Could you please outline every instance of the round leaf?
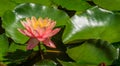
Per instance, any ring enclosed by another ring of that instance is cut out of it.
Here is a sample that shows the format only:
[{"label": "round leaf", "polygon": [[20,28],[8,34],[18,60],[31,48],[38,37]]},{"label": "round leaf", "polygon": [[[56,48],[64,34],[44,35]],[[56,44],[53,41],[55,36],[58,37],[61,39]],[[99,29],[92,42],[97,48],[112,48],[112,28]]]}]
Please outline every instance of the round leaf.
[{"label": "round leaf", "polygon": [[92,8],[87,10],[85,13],[81,14],[75,15],[71,18],[72,26],[71,25],[72,30],[67,30],[70,31],[70,32],[65,35],[63,40],[64,40],[65,43],[78,39],[100,39],[110,42],[116,42],[120,41],[120,32],[119,27],[120,29],[120,15],[118,14],[116,14],[110,11],[105,10],[101,8],[95,7]]},{"label": "round leaf", "polygon": [[0,16],[2,16],[3,15],[5,11],[15,9],[13,8],[17,5],[15,3],[10,0],[0,0]]},{"label": "round leaf", "polygon": [[36,64],[33,65],[35,66],[57,66],[55,62],[51,60],[41,60],[41,61],[36,63]]},{"label": "round leaf", "polygon": [[0,36],[0,60],[3,60],[3,56],[4,56],[8,49],[9,45],[7,37],[3,34],[1,35]]},{"label": "round leaf", "polygon": [[87,41],[81,45],[76,47],[70,48],[68,48],[67,52],[70,57],[78,63],[83,64],[89,64],[96,65],[96,66],[100,64],[101,63],[105,63],[106,65],[110,65],[113,61],[113,60],[117,59],[117,54],[118,56],[117,51],[112,45],[107,43],[106,41],[98,40],[89,40]]},{"label": "round leaf", "polygon": [[95,4],[96,4],[101,7],[106,8],[104,9],[115,10],[113,11],[118,10],[116,11],[120,10],[120,0],[113,0],[115,1],[111,0],[93,0]]},{"label": "round leaf", "polygon": [[51,1],[49,0],[12,0],[13,2],[18,3],[36,3],[44,5],[51,5]]},{"label": "round leaf", "polygon": [[54,2],[59,5],[60,5],[64,8],[68,8],[66,9],[70,10],[83,11],[90,7],[90,6],[86,1],[82,0],[73,0],[75,1],[71,0],[53,0],[53,2]]},{"label": "round leaf", "polygon": [[40,17],[45,18],[47,17],[53,19],[51,20],[55,20],[57,22],[57,26],[66,25],[67,25],[67,23],[69,20],[69,18],[67,14],[62,11],[55,9],[57,8],[48,7],[32,3],[23,3],[25,4],[21,4],[16,7],[13,11],[10,11],[6,12],[2,18],[3,22],[2,25],[4,29],[5,27],[5,29],[7,36],[11,37],[15,42],[20,43],[25,43],[28,39],[28,37],[27,37],[22,34],[16,29],[21,28],[22,28],[21,25],[20,20],[24,20],[26,17],[30,17],[34,16],[38,18]]},{"label": "round leaf", "polygon": [[61,66],[96,66],[98,65],[87,64],[83,64],[72,62],[67,62],[61,61],[59,62],[63,65]]},{"label": "round leaf", "polygon": [[13,43],[10,44],[9,52],[16,52],[14,51],[18,50],[26,51],[26,46],[24,45],[20,45],[13,42]]}]

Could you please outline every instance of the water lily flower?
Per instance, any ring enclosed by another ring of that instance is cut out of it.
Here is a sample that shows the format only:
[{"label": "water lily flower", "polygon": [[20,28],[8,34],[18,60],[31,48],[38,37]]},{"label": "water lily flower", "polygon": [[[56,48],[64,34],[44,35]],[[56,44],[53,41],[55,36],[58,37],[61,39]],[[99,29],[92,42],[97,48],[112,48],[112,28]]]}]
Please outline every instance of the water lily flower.
[{"label": "water lily flower", "polygon": [[53,48],[56,48],[55,44],[51,41],[51,37],[57,34],[60,30],[60,28],[55,28],[54,30],[54,28],[56,24],[56,22],[50,19],[46,18],[44,19],[40,18],[36,19],[33,15],[33,18],[32,16],[30,20],[30,18],[26,18],[26,21],[21,21],[21,23],[25,29],[22,29],[18,28],[19,32],[20,32],[25,35],[29,37],[30,37],[30,39],[27,44],[27,50],[31,50],[32,49],[40,43],[38,42],[41,42],[46,46]]}]

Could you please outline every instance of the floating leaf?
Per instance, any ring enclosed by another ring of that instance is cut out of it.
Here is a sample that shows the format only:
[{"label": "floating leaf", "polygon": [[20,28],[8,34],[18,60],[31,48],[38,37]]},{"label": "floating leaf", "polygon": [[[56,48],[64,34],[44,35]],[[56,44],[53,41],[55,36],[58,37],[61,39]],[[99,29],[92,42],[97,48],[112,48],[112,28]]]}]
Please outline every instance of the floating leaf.
[{"label": "floating leaf", "polygon": [[88,64],[83,64],[72,62],[67,62],[61,61],[59,62],[63,65],[61,66],[96,66],[98,65],[94,65],[90,64],[92,65]]},{"label": "floating leaf", "polygon": [[0,16],[2,16],[3,15],[5,11],[14,9],[15,6],[22,3],[35,3],[49,6],[51,5],[51,1],[49,0],[0,0]]},{"label": "floating leaf", "polygon": [[66,9],[70,10],[83,11],[87,9],[88,8],[90,8],[90,6],[86,1],[82,0],[73,0],[75,1],[71,0],[54,0],[52,1],[59,5],[63,7],[64,8],[68,8]]},{"label": "floating leaf", "polygon": [[29,56],[31,53],[31,51],[26,51],[18,49],[16,51],[12,52],[8,52],[6,56],[4,56],[5,60],[4,61],[9,63],[6,64],[10,63],[9,64],[15,63],[13,64],[17,63],[15,64],[20,64],[21,62],[25,62],[25,61]]},{"label": "floating leaf", "polygon": [[19,3],[35,3],[45,5],[51,5],[51,1],[49,0],[12,0],[12,2]]},{"label": "floating leaf", "polygon": [[106,8],[104,9],[115,10],[113,11],[118,10],[116,11],[120,10],[120,0],[113,0],[115,1],[111,0],[93,0],[95,4],[96,4],[101,7]]},{"label": "floating leaf", "polygon": [[24,45],[20,45],[13,42],[14,43],[11,43],[9,48],[9,52],[14,52],[19,49],[20,50],[26,51],[26,46]]},{"label": "floating leaf", "polygon": [[117,51],[110,43],[109,45],[106,41],[98,40],[94,40],[93,39],[86,41],[86,42],[79,46],[71,48],[68,48],[67,52],[70,57],[78,63],[83,64],[91,64],[89,65],[93,64],[91,65],[96,65],[96,66],[100,64],[101,63],[105,63],[106,65],[110,65],[113,61],[113,60],[117,59]]},{"label": "floating leaf", "polygon": [[0,0],[0,16],[2,16],[3,15],[5,11],[15,9],[13,8],[17,5],[15,3],[10,0]]},{"label": "floating leaf", "polygon": [[42,60],[40,61],[33,65],[36,66],[57,66],[55,62],[51,60]]},{"label": "floating leaf", "polygon": [[6,53],[8,49],[9,45],[7,37],[6,38],[5,34],[1,34],[3,35],[0,35],[0,60],[3,60],[3,57]]},{"label": "floating leaf", "polygon": [[63,39],[65,43],[67,43],[74,40],[81,39],[81,40],[84,39],[100,39],[110,42],[116,42],[120,41],[120,29],[119,31],[120,25],[120,15],[104,9],[96,7],[92,7],[94,8],[89,9],[85,12],[81,14],[75,15],[71,18],[72,26],[71,25],[72,29],[73,30],[69,30],[67,31],[71,31],[62,37],[64,37]]}]

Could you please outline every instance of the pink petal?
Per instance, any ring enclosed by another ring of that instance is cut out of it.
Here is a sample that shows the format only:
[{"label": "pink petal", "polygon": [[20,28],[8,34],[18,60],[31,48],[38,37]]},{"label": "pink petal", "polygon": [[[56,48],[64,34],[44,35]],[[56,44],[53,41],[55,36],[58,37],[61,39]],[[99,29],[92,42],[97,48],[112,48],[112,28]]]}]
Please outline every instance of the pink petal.
[{"label": "pink petal", "polygon": [[36,17],[32,16],[31,19],[32,23],[37,22],[37,21]]},{"label": "pink petal", "polygon": [[30,37],[34,37],[34,35],[32,35],[32,33],[30,31],[26,30],[18,29],[18,31],[25,35]]},{"label": "pink petal", "polygon": [[38,29],[35,31],[34,32],[35,37],[40,41],[44,41],[46,39],[42,36],[44,36],[44,33],[45,29],[39,28],[41,29]]},{"label": "pink petal", "polygon": [[33,36],[37,38],[39,35],[39,34],[35,29],[33,33],[35,35]]},{"label": "pink petal", "polygon": [[28,25],[24,23],[26,22],[25,21],[20,21],[21,23],[24,27]]},{"label": "pink petal", "polygon": [[26,20],[29,26],[31,26],[32,22],[30,19],[31,18],[26,18]]},{"label": "pink petal", "polygon": [[44,41],[45,39],[46,38],[38,37],[36,38],[40,41]]},{"label": "pink petal", "polygon": [[62,28],[57,28],[53,30],[49,35],[49,37],[51,37],[57,34],[61,29]]},{"label": "pink petal", "polygon": [[32,38],[28,41],[27,46],[27,50],[31,50],[32,49],[36,46],[38,45],[39,41],[37,39],[33,38]]},{"label": "pink petal", "polygon": [[57,22],[51,22],[51,23],[47,28],[47,30],[52,29],[55,27],[56,23]]},{"label": "pink petal", "polygon": [[40,28],[40,27],[37,29],[36,30],[39,34],[41,36],[44,34],[45,30],[45,28]]},{"label": "pink petal", "polygon": [[29,30],[29,26],[30,27],[27,23],[28,22],[21,21],[21,23],[24,27],[25,29]]},{"label": "pink petal", "polygon": [[29,29],[25,29],[34,37],[35,37],[35,33],[36,34],[34,29],[30,26],[30,27],[27,28]]},{"label": "pink petal", "polygon": [[21,29],[18,28],[18,31],[23,34],[26,35],[25,31]]},{"label": "pink petal", "polygon": [[48,38],[50,34],[52,31],[53,30],[46,30],[43,35],[44,38]]},{"label": "pink petal", "polygon": [[25,30],[24,29],[25,34],[30,37],[34,37],[34,35],[32,35],[29,31]]},{"label": "pink petal", "polygon": [[56,48],[55,44],[49,39],[51,38],[47,38],[47,39],[43,41],[44,45],[45,45],[51,48]]}]

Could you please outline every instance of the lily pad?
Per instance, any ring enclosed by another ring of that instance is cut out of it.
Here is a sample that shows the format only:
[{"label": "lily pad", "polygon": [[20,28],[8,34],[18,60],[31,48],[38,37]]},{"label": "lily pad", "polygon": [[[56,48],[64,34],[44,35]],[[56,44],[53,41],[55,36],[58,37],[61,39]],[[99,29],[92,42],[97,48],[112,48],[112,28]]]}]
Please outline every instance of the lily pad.
[{"label": "lily pad", "polygon": [[113,0],[115,1],[111,0],[93,0],[94,3],[101,7],[109,10],[118,11],[120,10],[120,0]]},{"label": "lily pad", "polygon": [[16,52],[14,51],[18,50],[26,51],[26,45],[20,45],[13,42],[14,43],[11,43],[9,48],[9,52]]},{"label": "lily pad", "polygon": [[68,48],[67,52],[70,57],[78,63],[83,64],[85,64],[96,65],[96,66],[100,64],[101,63],[105,63],[107,65],[111,65],[113,61],[113,60],[117,59],[118,56],[117,51],[112,45],[105,41],[101,40],[97,39],[99,40],[92,39],[87,41],[86,42],[79,46],[71,48]]},{"label": "lily pad", "polygon": [[3,56],[5,55],[8,50],[9,45],[7,37],[6,38],[5,34],[1,34],[3,35],[0,35],[0,60],[3,60]]},{"label": "lily pad", "polygon": [[63,65],[61,66],[96,66],[98,65],[94,65],[90,64],[92,65],[88,64],[82,64],[74,62],[69,62],[61,61],[59,62]]},{"label": "lily pad", "polygon": [[77,14],[75,15],[71,18],[72,26],[71,25],[72,29],[73,30],[67,30],[70,31],[70,32],[63,36],[63,39],[65,43],[67,43],[74,40],[81,39],[81,40],[86,39],[101,39],[107,41],[111,43],[113,42],[117,42],[120,41],[120,28],[119,30],[120,26],[120,15],[118,14],[113,13],[115,12],[109,11],[98,7],[94,7],[87,10],[87,11],[81,14]]},{"label": "lily pad", "polygon": [[55,62],[51,60],[45,59],[46,60],[42,60],[38,62],[35,64],[33,65],[36,66],[57,66]]},{"label": "lily pad", "polygon": [[61,7],[65,8],[69,10],[82,11],[87,10],[85,9],[90,8],[90,6],[86,1],[82,0],[73,0],[75,1],[71,0],[53,0],[53,2],[54,2],[58,5],[63,6]]},{"label": "lily pad", "polygon": [[51,5],[51,1],[49,0],[13,0],[11,1],[19,4],[22,3],[35,3],[45,5]]},{"label": "lily pad", "polygon": [[5,11],[14,9],[14,8],[16,5],[16,3],[15,3],[10,0],[0,0],[0,16],[2,16],[3,15]]}]

